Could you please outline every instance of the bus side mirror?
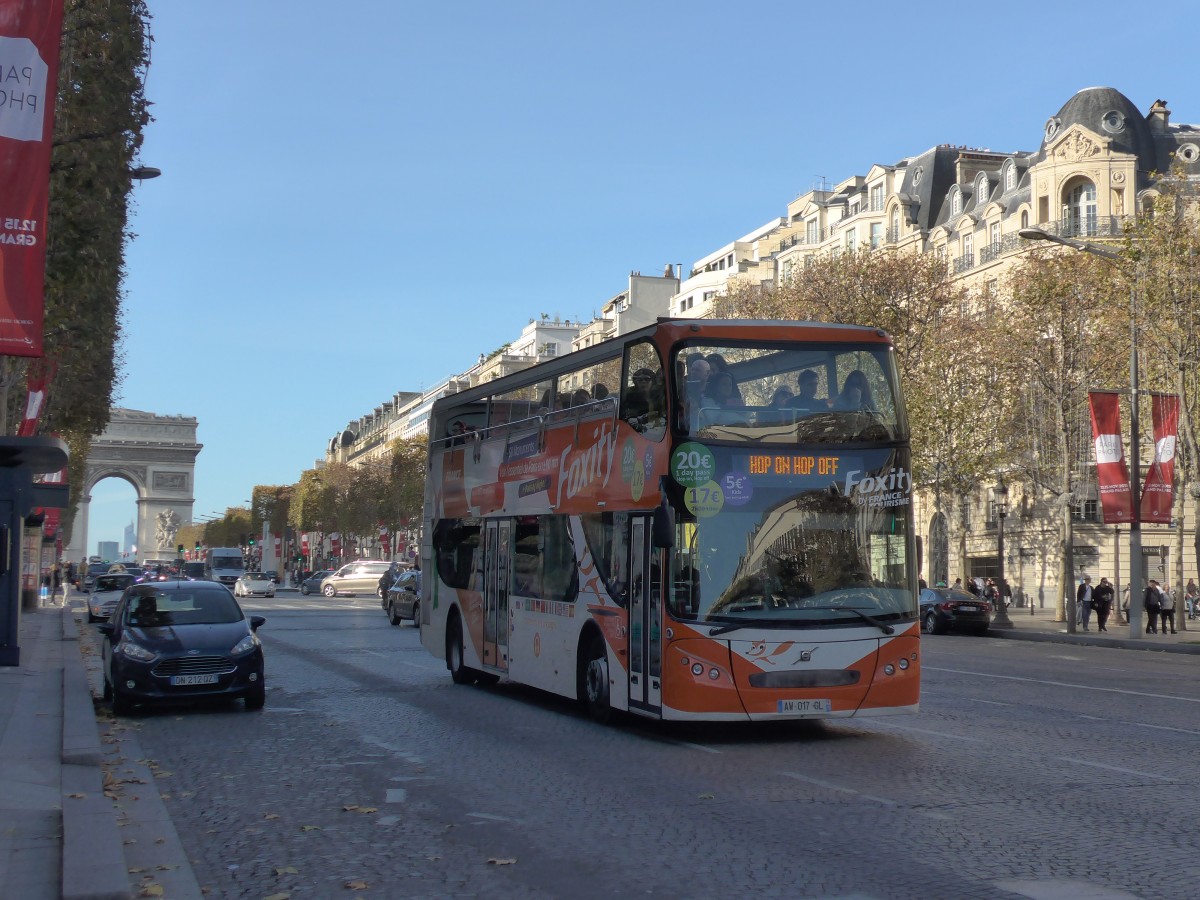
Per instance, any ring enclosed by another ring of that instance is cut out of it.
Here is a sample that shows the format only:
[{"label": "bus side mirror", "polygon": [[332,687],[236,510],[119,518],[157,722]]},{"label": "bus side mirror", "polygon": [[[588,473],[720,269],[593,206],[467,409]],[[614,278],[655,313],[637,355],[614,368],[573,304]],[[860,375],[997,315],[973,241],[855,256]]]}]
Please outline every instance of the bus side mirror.
[{"label": "bus side mirror", "polygon": [[675,544],[675,518],[674,511],[669,505],[664,494],[663,501],[655,510],[652,523],[652,543],[655,549],[673,548]]}]

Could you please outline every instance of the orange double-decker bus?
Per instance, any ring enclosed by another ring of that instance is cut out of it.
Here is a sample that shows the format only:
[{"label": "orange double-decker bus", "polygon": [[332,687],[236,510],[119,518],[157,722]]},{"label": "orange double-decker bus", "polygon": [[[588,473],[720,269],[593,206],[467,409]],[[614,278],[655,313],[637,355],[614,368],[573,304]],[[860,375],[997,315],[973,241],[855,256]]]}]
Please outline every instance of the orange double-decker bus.
[{"label": "orange double-decker bus", "polygon": [[432,407],[423,539],[422,642],[447,664],[455,683],[506,679],[575,699],[601,722],[615,710],[663,720],[762,720],[895,714],[918,709],[920,657],[909,437],[891,340],[877,329],[807,322],[662,319],[656,324],[438,400]]}]

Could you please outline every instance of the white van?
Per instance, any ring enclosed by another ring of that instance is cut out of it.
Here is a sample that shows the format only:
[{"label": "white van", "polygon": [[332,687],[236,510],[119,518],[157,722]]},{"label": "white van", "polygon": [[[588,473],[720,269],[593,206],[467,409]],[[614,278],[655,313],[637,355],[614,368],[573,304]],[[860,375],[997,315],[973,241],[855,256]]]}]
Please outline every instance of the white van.
[{"label": "white van", "polygon": [[244,559],[240,548],[209,548],[205,553],[206,576],[210,580],[219,582],[232,590],[233,586],[245,571]]}]

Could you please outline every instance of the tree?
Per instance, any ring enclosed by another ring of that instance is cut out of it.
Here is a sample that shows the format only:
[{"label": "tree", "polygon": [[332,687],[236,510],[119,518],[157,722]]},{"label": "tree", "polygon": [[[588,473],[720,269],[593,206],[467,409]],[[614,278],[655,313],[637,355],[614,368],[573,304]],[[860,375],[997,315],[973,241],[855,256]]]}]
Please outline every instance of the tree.
[{"label": "tree", "polygon": [[[1143,388],[1176,394],[1180,402],[1176,483],[1186,485],[1196,522],[1200,522],[1200,346],[1200,188],[1182,169],[1177,167],[1158,182],[1159,194],[1127,227],[1124,252],[1130,261],[1126,269],[1134,273],[1138,312],[1139,354]],[[1183,528],[1177,529],[1174,582],[1178,586],[1183,582]],[[1193,550],[1200,565],[1200,527]],[[1181,519],[1184,496],[1179,497]],[[1177,590],[1177,603],[1181,603],[1182,592]],[[1153,434],[1144,428],[1142,434]]]},{"label": "tree", "polygon": [[1037,497],[1050,497],[1059,524],[1059,587],[1055,601],[1057,621],[1068,620],[1070,630],[1074,631],[1074,616],[1067,616],[1066,594],[1075,583],[1073,509],[1081,501],[1094,474],[1088,391],[1119,385],[1124,361],[1112,346],[1112,318],[1121,301],[1122,274],[1105,260],[1083,253],[1048,253],[1038,250],[1010,272],[1004,326],[1008,334],[1007,345],[1020,351],[1003,357],[1013,384],[1023,383],[1009,416],[999,421],[998,433],[1007,435],[1006,462],[1032,485]]}]

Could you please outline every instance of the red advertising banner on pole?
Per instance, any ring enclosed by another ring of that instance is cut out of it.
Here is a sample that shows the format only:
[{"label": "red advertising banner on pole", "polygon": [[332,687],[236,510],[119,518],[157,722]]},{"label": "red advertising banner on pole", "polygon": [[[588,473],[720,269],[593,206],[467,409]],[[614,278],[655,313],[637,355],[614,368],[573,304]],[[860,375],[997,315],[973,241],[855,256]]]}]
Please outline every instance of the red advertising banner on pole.
[{"label": "red advertising banner on pole", "polygon": [[1088,392],[1097,468],[1097,474],[1103,522],[1107,524],[1119,524],[1133,522],[1133,510],[1128,471],[1123,453],[1119,400],[1120,395],[1114,392]]},{"label": "red advertising banner on pole", "polygon": [[1152,399],[1152,417],[1155,446],[1154,457],[1146,476],[1141,499],[1141,521],[1148,523],[1170,524],[1174,497],[1173,475],[1179,413],[1179,403],[1177,395],[1153,394]]},{"label": "red advertising banner on pole", "polygon": [[43,352],[44,281],[51,145],[64,0],[0,0],[0,354],[40,358]]}]

